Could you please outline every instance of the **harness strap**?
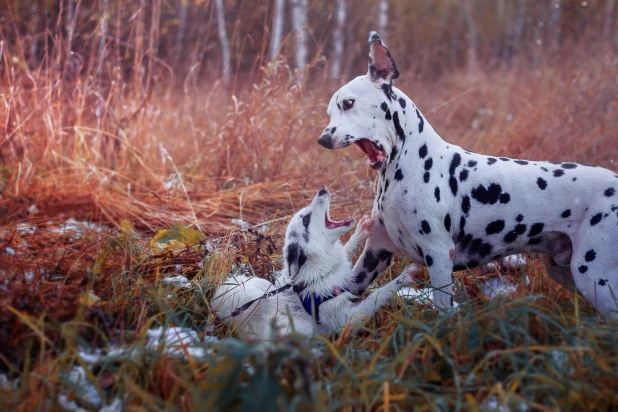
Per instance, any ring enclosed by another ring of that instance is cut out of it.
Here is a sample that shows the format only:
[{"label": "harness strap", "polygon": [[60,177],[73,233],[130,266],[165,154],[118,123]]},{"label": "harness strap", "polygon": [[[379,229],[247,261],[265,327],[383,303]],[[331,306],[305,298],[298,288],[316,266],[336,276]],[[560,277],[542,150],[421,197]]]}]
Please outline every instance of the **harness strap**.
[{"label": "harness strap", "polygon": [[[329,300],[340,295],[349,290],[346,288],[335,288],[330,296],[320,296],[312,293],[307,295],[303,298],[300,294],[295,288],[294,290],[298,295],[306,312],[315,318],[316,323],[320,324],[319,309],[320,305]],[[301,291],[305,289],[304,286]]]}]

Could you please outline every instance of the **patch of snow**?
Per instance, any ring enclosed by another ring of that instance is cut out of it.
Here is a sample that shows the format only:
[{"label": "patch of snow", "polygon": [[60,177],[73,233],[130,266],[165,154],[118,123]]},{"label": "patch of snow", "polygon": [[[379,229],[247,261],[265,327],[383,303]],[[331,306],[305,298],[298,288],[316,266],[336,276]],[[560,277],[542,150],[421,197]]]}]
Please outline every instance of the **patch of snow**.
[{"label": "patch of snow", "polygon": [[241,219],[231,219],[231,223],[236,225],[239,226],[242,230],[247,229],[251,226],[247,222]]},{"label": "patch of snow", "polygon": [[488,279],[483,287],[483,293],[491,299],[495,299],[499,296],[503,296],[511,294],[516,291],[516,286],[508,281],[505,282],[501,277],[497,277]]},{"label": "patch of snow", "polygon": [[514,254],[516,255],[511,255],[494,262],[491,262],[485,265],[486,268],[493,269],[497,267],[503,267],[509,269],[516,270],[528,264],[527,259],[523,255],[519,254]]},{"label": "patch of snow", "polygon": [[186,358],[188,355],[194,357],[202,358],[206,356],[208,352],[202,347],[196,345],[200,343],[197,332],[191,329],[178,327],[171,327],[166,330],[162,328],[151,329],[147,333],[147,347],[156,350],[160,349],[172,356],[181,356]]},{"label": "patch of snow", "polygon": [[10,255],[13,256],[15,255],[15,250],[13,248],[9,247],[5,247],[5,252]]},{"label": "patch of snow", "polygon": [[35,204],[32,204],[28,209],[29,214],[35,214],[39,213],[39,211]]},{"label": "patch of snow", "polygon": [[28,223],[18,223],[16,227],[17,231],[20,235],[27,234],[32,234],[36,231],[36,227],[31,225]]},{"label": "patch of snow", "polygon": [[57,228],[52,228],[51,231],[52,233],[61,234],[67,234],[74,233],[79,234],[83,233],[86,229],[98,232],[102,231],[104,227],[97,224],[84,221],[79,222],[73,218],[69,218]]},{"label": "patch of snow", "polygon": [[[89,381],[86,372],[84,368],[80,366],[76,366],[69,372],[68,379],[70,381],[78,399],[85,402],[89,405],[98,408],[102,406],[103,402],[96,387]],[[61,394],[58,398],[59,403],[64,409],[74,411],[80,411],[84,410],[77,405],[75,401],[69,401],[67,395]]]},{"label": "patch of snow", "polygon": [[104,407],[99,410],[99,412],[122,412],[124,408],[123,407],[123,401],[119,398],[115,398],[109,405]]},{"label": "patch of snow", "polygon": [[397,293],[400,296],[406,299],[420,300],[424,302],[433,302],[433,289],[431,288],[415,289],[411,287],[405,287],[400,289]]},{"label": "patch of snow", "polygon": [[487,399],[483,402],[481,406],[481,410],[485,411],[496,412],[508,412],[512,411],[527,412],[529,409],[528,405],[522,402],[518,402],[513,406],[513,402],[504,404],[500,404],[500,403],[496,395],[493,395],[491,398]]},{"label": "patch of snow", "polygon": [[168,277],[168,278],[161,279],[160,283],[166,283],[172,286],[184,289],[189,289],[193,286],[191,286],[191,282],[185,277],[181,275],[177,275],[177,276]]}]

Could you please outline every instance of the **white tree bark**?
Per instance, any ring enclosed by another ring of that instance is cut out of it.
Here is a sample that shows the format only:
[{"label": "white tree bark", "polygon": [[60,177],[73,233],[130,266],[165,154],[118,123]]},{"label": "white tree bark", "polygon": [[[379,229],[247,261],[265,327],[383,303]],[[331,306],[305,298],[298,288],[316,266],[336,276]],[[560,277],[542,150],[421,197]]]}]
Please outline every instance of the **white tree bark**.
[{"label": "white tree bark", "polygon": [[465,16],[468,28],[468,40],[469,40],[467,61],[468,69],[468,73],[471,75],[476,75],[478,68],[478,35],[476,27],[473,16],[472,5],[472,0],[464,0],[464,6]]},{"label": "white tree bark", "polygon": [[346,19],[346,0],[337,0],[336,16],[336,23],[333,35],[333,56],[331,60],[331,78],[333,79],[339,77],[341,73],[341,63],[345,42],[344,35],[344,31]]},{"label": "white tree bark", "polygon": [[100,30],[99,53],[99,59],[97,69],[97,77],[101,76],[105,60],[106,52],[106,46],[108,29],[109,7],[109,0],[103,0],[103,7],[100,25]]},{"label": "white tree bark", "polygon": [[386,30],[388,23],[388,13],[389,5],[388,0],[381,0],[379,5],[378,22],[378,32],[383,39],[386,34]]},{"label": "white tree bark", "polygon": [[270,59],[272,62],[279,52],[281,46],[283,34],[283,30],[285,17],[285,0],[275,0],[275,6],[273,22],[272,37],[270,47]]},{"label": "white tree bark", "polygon": [[296,33],[297,41],[295,52],[295,59],[296,67],[301,71],[306,67],[308,51],[307,46],[307,16],[308,0],[291,0],[292,23],[294,32]]},{"label": "white tree bark", "polygon": [[513,46],[515,51],[518,51],[520,49],[521,39],[523,35],[524,31],[527,12],[527,7],[526,0],[519,0],[519,4],[517,16],[513,29]]},{"label": "white tree bark", "polygon": [[503,44],[505,21],[505,0],[497,0],[496,11],[496,27],[498,27],[498,33],[496,33],[496,39],[494,43],[493,50],[493,55],[499,58],[502,52]]},{"label": "white tree bark", "polygon": [[548,30],[548,34],[549,46],[550,52],[554,53],[558,51],[560,45],[561,29],[562,5],[560,0],[551,0],[550,5],[549,19]]},{"label": "white tree bark", "polygon": [[231,65],[230,46],[226,30],[225,11],[224,7],[223,0],[215,0],[216,11],[219,36],[221,44],[222,52],[223,74],[223,81],[225,85],[229,85],[231,78]]},{"label": "white tree bark", "polygon": [[604,21],[603,28],[603,32],[604,36],[609,37],[611,36],[611,31],[613,19],[613,15],[615,4],[615,0],[605,0],[607,1],[605,11]]},{"label": "white tree bark", "polygon": [[175,63],[178,64],[181,56],[182,47],[186,28],[187,20],[188,0],[181,0],[181,3],[179,13],[179,25],[178,30],[176,34],[174,54],[175,59]]}]

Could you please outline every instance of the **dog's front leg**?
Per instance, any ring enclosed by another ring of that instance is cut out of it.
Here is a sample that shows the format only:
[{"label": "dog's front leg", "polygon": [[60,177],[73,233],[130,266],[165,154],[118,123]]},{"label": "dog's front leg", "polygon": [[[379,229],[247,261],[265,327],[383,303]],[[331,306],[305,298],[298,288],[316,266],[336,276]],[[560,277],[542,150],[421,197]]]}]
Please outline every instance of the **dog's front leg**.
[{"label": "dog's front leg", "polygon": [[353,268],[353,276],[350,283],[350,292],[355,295],[361,295],[376,278],[390,266],[393,253],[398,250],[391,240],[387,233],[383,223],[379,219],[374,221],[372,229],[372,233],[367,240],[364,250]]},{"label": "dog's front leg", "polygon": [[448,250],[427,250],[424,256],[425,262],[429,272],[431,284],[434,289],[434,305],[439,308],[452,308],[454,304],[453,285],[453,259],[455,248]]},{"label": "dog's front leg", "polygon": [[322,321],[327,324],[332,328],[339,327],[349,322],[357,323],[363,320],[367,316],[372,317],[376,311],[393,299],[397,292],[401,288],[413,285],[416,277],[423,272],[416,264],[411,264],[395,279],[372,292],[366,299],[362,299],[347,292],[331,300],[323,305],[322,316]]},{"label": "dog's front leg", "polygon": [[372,229],[374,222],[372,218],[368,215],[364,215],[359,222],[354,232],[348,241],[343,248],[343,252],[349,259],[353,259],[355,253],[360,246],[372,233]]}]

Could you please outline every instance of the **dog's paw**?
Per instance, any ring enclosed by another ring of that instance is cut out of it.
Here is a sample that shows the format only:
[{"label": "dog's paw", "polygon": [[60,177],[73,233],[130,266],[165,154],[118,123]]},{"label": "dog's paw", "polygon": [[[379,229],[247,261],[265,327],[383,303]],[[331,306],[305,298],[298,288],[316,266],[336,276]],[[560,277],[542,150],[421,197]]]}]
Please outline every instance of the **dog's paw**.
[{"label": "dog's paw", "polygon": [[373,231],[373,226],[375,221],[372,219],[370,215],[364,215],[360,220],[356,228],[356,232],[360,237],[365,239],[372,235]]}]

